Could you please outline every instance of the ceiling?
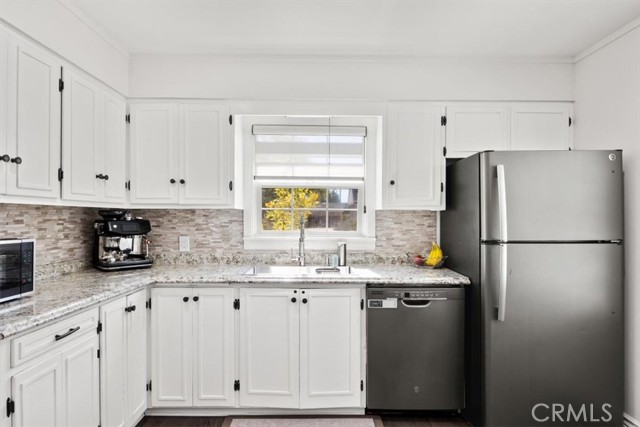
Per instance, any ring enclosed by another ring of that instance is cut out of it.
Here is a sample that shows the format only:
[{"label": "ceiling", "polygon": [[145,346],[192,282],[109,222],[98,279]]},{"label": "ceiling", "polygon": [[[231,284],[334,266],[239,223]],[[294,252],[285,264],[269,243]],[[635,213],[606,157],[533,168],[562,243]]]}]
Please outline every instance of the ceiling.
[{"label": "ceiling", "polygon": [[175,54],[306,55],[357,55],[514,58],[572,58],[601,39],[640,16],[640,0],[63,0],[130,53]]}]

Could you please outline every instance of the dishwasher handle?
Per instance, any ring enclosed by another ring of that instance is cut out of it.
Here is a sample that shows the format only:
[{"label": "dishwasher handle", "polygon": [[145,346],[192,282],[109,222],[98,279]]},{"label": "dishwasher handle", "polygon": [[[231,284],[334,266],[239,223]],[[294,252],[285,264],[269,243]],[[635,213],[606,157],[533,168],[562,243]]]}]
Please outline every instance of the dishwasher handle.
[{"label": "dishwasher handle", "polygon": [[430,306],[432,301],[444,301],[448,298],[430,298],[428,299],[418,299],[420,300],[412,299],[400,299],[402,305],[408,308],[426,308]]}]

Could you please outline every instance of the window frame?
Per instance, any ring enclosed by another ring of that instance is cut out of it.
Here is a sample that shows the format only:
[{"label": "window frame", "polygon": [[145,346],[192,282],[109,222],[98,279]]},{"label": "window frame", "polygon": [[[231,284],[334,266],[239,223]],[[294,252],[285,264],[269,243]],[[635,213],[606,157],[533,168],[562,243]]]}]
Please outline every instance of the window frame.
[{"label": "window frame", "polygon": [[[262,230],[262,203],[261,194],[262,188],[278,187],[291,188],[358,188],[358,231],[322,231],[311,229],[306,229],[305,243],[307,248],[313,250],[335,250],[338,242],[347,242],[349,249],[365,251],[375,251],[376,165],[376,155],[378,151],[380,126],[383,117],[373,116],[274,116],[248,115],[241,118],[243,156],[244,248],[250,250],[287,250],[298,245],[299,232],[295,230],[287,231],[278,231]],[[251,127],[256,124],[288,124],[303,125],[317,122],[318,119],[331,120],[331,125],[342,126],[367,126],[367,134],[365,141],[365,168],[364,179],[318,178],[307,179],[299,178],[281,178],[269,179],[264,177],[254,179],[254,138]]]}]

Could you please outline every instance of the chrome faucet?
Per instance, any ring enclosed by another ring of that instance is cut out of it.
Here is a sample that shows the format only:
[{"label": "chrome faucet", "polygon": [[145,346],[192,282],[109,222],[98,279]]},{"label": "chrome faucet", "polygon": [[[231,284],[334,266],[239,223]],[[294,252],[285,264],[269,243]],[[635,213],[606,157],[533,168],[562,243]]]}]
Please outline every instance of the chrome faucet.
[{"label": "chrome faucet", "polygon": [[298,254],[294,259],[298,261],[299,266],[305,266],[305,240],[304,215],[301,211],[300,216],[300,221],[299,225],[300,231],[299,241]]}]

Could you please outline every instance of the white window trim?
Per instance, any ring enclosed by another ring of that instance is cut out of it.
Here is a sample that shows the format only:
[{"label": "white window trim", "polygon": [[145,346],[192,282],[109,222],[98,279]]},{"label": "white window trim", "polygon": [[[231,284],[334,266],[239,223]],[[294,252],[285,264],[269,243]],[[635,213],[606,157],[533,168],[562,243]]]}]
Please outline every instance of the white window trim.
[{"label": "white window trim", "polygon": [[[354,232],[323,234],[316,234],[311,230],[306,234],[305,241],[306,248],[310,250],[335,250],[338,242],[346,242],[350,250],[374,251],[376,243],[375,232],[376,183],[376,155],[379,150],[381,117],[373,116],[331,116],[331,124],[348,126],[352,125],[368,127],[365,145],[365,184],[357,184],[356,187],[364,188],[362,196],[363,203],[359,205],[358,215],[360,232]],[[244,250],[287,250],[298,246],[299,232],[285,232],[277,236],[270,235],[259,230],[260,205],[261,201],[258,189],[267,184],[255,182],[253,174],[254,168],[254,139],[251,128],[255,124],[282,124],[284,120],[293,118],[299,123],[304,123],[304,116],[244,116],[237,122],[241,124],[241,133],[243,152],[243,180]],[[348,184],[343,181],[336,180],[336,185],[353,186],[353,183]],[[322,182],[321,186],[334,184],[329,182]],[[312,116],[316,119],[323,116]],[[313,186],[319,186],[316,181]]]}]

